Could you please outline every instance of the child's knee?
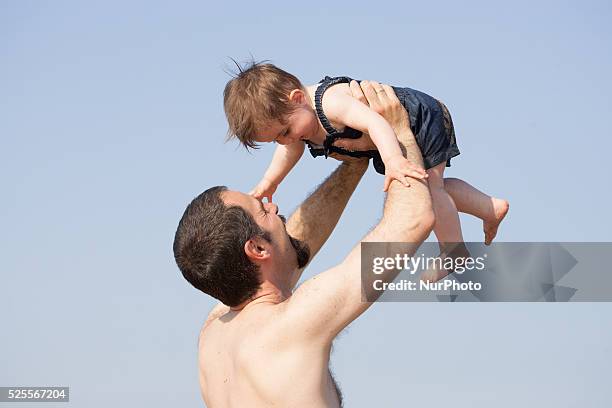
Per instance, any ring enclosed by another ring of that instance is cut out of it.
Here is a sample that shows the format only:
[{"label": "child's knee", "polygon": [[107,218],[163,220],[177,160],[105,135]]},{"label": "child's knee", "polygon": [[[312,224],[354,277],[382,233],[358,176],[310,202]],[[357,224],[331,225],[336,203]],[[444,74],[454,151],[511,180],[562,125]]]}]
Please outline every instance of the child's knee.
[{"label": "child's knee", "polygon": [[437,166],[427,170],[428,178],[428,183],[431,190],[435,188],[440,189],[444,189],[444,177],[443,173],[444,169],[439,169],[441,167]]}]

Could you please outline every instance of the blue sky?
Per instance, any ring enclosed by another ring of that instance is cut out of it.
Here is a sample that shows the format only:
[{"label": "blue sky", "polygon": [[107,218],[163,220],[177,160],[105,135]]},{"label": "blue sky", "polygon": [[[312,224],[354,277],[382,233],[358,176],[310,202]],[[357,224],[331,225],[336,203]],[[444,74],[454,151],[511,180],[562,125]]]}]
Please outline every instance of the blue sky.
[{"label": "blue sky", "polygon": [[[511,211],[497,238],[503,241],[612,241],[608,157],[612,147],[609,121],[612,105],[611,5],[604,1],[570,2],[391,2],[210,4],[203,2],[67,2],[7,1],[0,3],[0,181],[4,191],[0,205],[1,286],[0,385],[70,385],[72,406],[201,406],[196,369],[197,331],[214,302],[190,287],[178,273],[170,248],[178,219],[189,200],[211,185],[223,184],[246,192],[257,182],[272,155],[272,146],[250,155],[233,143],[223,143],[226,127],[222,104],[228,57],[269,59],[310,84],[327,75],[345,75],[419,89],[445,101],[453,116],[461,154],[446,173],[511,201]],[[612,354],[611,304],[393,304],[377,304],[338,337],[331,364],[350,407],[457,406],[609,406],[612,400],[605,378]],[[306,273],[307,278],[339,262],[381,215],[383,179],[370,169],[331,239]],[[336,162],[304,158],[277,192],[276,201],[286,215],[336,166]],[[481,223],[469,217],[462,217],[465,240],[481,241]]]}]

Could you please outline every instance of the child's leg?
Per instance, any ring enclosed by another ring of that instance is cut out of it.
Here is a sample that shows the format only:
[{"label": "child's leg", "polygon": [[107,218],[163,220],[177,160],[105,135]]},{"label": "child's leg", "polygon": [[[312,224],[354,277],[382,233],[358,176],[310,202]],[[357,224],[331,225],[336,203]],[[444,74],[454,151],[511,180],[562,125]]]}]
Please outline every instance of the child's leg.
[{"label": "child's leg", "polygon": [[509,203],[505,200],[489,196],[462,180],[454,178],[444,179],[444,188],[452,198],[458,210],[464,213],[471,214],[483,220],[483,229],[485,233],[485,244],[489,245],[495,237],[499,225],[506,215],[509,208]]},{"label": "child's leg", "polygon": [[[427,170],[429,176],[428,180],[435,216],[434,232],[439,242],[441,252],[442,256],[456,257],[461,256],[469,256],[463,244],[463,240],[460,222],[457,209],[452,198],[445,189],[445,182],[443,177],[446,162]],[[422,280],[436,281],[442,278],[452,271],[440,270],[428,270],[421,277]],[[461,245],[453,245],[459,243]]]}]

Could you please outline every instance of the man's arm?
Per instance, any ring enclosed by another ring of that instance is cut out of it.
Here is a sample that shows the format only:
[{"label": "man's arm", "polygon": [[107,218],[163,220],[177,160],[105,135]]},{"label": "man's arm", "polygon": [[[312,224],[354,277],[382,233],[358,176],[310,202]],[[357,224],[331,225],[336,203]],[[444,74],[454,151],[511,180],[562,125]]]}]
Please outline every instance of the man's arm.
[{"label": "man's arm", "polygon": [[[366,310],[372,304],[362,300],[361,275],[360,266],[361,248],[359,243],[341,264],[308,280],[295,291],[288,304],[288,316],[296,333],[303,333],[307,342],[329,344],[337,334],[353,320]],[[433,226],[434,218],[427,182],[420,180],[412,180],[408,189],[396,181],[392,181],[385,203],[383,217],[379,223],[361,242],[406,242],[413,243],[413,254],[429,234]],[[413,136],[409,129],[406,114],[390,87],[385,87],[385,92],[376,94],[369,83],[361,83],[371,107],[380,112],[392,124],[407,158],[422,166],[422,158]],[[398,274],[392,272],[381,276],[384,281],[391,281]]]},{"label": "man's arm", "polygon": [[[330,236],[356,187],[368,167],[368,160],[362,159],[358,160],[350,160],[343,163],[300,205],[287,221],[287,232],[293,237],[303,241],[309,246],[312,259]],[[291,279],[291,289],[296,285],[305,268],[294,270]]]}]

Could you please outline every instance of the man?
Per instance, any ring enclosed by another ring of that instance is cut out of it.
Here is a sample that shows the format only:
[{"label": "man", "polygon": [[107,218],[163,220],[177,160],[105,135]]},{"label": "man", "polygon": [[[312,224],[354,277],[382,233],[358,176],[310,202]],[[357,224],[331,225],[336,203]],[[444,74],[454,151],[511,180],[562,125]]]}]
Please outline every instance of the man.
[{"label": "man", "polygon": [[[199,343],[199,370],[202,395],[209,408],[244,407],[338,407],[342,405],[341,396],[328,368],[332,342],[339,333],[372,304],[362,301],[359,243],[340,264],[306,281],[297,289],[293,290],[310,258],[316,254],[330,235],[356,186],[367,168],[367,161],[347,159],[296,211],[285,224],[275,204],[260,202],[251,196],[217,187],[204,192],[189,205],[177,229],[174,246],[175,258],[184,276],[196,287],[222,301],[211,312],[201,331]],[[390,186],[381,221],[361,242],[412,242],[415,250],[429,234],[435,222],[427,182],[410,179],[409,189],[395,180]],[[390,87],[371,82],[361,82],[362,91],[354,81],[350,86],[355,95],[366,101],[392,125],[409,160],[422,166],[422,159],[409,127],[407,115]],[[390,274],[383,278],[391,281],[395,276]]]}]

